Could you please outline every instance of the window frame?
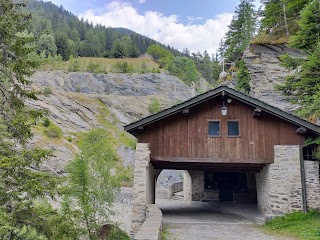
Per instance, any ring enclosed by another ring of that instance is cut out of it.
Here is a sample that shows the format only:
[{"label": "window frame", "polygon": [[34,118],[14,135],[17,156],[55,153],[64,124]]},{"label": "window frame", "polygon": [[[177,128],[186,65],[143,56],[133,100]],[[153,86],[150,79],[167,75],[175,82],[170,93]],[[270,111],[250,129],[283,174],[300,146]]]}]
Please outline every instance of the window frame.
[{"label": "window frame", "polygon": [[[240,124],[240,120],[238,119],[229,119],[227,120],[227,124],[226,129],[227,127],[226,136],[229,138],[237,138],[241,137]],[[228,123],[230,122],[237,122],[238,124],[238,131],[239,135],[229,135],[229,127]]]},{"label": "window frame", "polygon": [[[221,119],[208,119],[207,122],[207,131],[208,137],[213,138],[218,138],[222,136],[221,131]],[[209,132],[209,123],[212,122],[218,122],[219,124],[219,135],[210,135]]]}]

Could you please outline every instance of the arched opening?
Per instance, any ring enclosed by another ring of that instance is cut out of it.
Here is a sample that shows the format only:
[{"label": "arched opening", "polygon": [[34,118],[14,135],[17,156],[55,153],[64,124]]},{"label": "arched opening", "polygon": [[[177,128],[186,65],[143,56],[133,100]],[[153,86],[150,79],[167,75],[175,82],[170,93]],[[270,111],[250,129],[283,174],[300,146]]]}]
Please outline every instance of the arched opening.
[{"label": "arched opening", "polygon": [[156,199],[166,199],[179,200],[185,202],[191,203],[192,199],[192,184],[191,177],[188,171],[184,170],[160,169],[162,170],[157,170],[156,175]]}]

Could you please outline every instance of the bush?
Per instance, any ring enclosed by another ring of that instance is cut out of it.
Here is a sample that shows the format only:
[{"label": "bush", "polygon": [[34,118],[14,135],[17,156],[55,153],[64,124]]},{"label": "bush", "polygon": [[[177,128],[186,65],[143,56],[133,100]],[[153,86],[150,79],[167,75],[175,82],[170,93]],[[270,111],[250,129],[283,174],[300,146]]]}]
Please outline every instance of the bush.
[{"label": "bush", "polygon": [[51,119],[45,118],[44,117],[42,124],[44,127],[49,127],[50,123],[51,123],[50,120]]},{"label": "bush", "polygon": [[80,62],[72,56],[70,56],[69,63],[68,71],[71,72],[76,72],[80,71]]},{"label": "bush", "polygon": [[52,123],[50,123],[50,124],[44,131],[46,135],[50,138],[61,138],[63,134],[61,128],[60,128],[54,124]]},{"label": "bush", "polygon": [[87,67],[87,71],[93,73],[99,73],[103,72],[101,69],[101,65],[98,63],[93,63],[90,59],[90,61]]},{"label": "bush", "polygon": [[43,90],[43,94],[46,96],[50,95],[51,93],[52,95],[52,89],[49,87],[45,87]]},{"label": "bush", "polygon": [[112,68],[113,72],[122,73],[130,73],[134,71],[134,70],[131,64],[129,64],[125,61],[126,62],[120,62],[120,61],[113,64],[111,68]]},{"label": "bush", "polygon": [[161,110],[161,106],[159,100],[157,98],[153,98],[153,99],[148,108],[149,112],[153,114],[154,114],[160,111]]}]

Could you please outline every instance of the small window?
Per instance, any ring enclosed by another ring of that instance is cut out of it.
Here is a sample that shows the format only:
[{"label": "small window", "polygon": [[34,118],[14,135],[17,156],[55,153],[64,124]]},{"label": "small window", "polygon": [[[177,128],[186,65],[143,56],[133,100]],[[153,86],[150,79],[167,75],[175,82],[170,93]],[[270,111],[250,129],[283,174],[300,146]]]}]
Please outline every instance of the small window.
[{"label": "small window", "polygon": [[220,122],[218,121],[209,121],[209,123],[208,132],[209,136],[220,136]]},{"label": "small window", "polygon": [[239,126],[238,121],[228,121],[228,136],[239,136]]},{"label": "small window", "polygon": [[315,144],[311,145],[310,145],[303,147],[303,154],[304,160],[317,160],[316,153],[317,149],[317,145],[313,145]]}]

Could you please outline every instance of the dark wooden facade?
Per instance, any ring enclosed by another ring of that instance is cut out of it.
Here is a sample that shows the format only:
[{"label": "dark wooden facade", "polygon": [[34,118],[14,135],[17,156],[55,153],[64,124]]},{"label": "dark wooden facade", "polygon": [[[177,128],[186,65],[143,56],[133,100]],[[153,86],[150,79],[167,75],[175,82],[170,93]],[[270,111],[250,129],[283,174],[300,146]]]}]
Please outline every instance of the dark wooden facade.
[{"label": "dark wooden facade", "polygon": [[[189,108],[189,116],[183,116],[181,111],[152,123],[144,126],[144,131],[137,135],[138,142],[149,143],[151,152],[151,161],[158,162],[185,163],[194,164],[198,163],[209,164],[228,164],[236,166],[239,164],[265,164],[273,162],[274,154],[274,145],[302,145],[307,137],[295,133],[297,126],[289,122],[262,111],[261,116],[257,118],[252,117],[255,107],[231,98],[231,103],[226,103],[228,110],[227,116],[222,116],[221,111],[222,101],[220,97],[216,97]],[[240,137],[227,137],[227,120],[235,120],[239,122]],[[211,120],[220,121],[220,136],[212,137],[208,135],[208,122]]]}]

